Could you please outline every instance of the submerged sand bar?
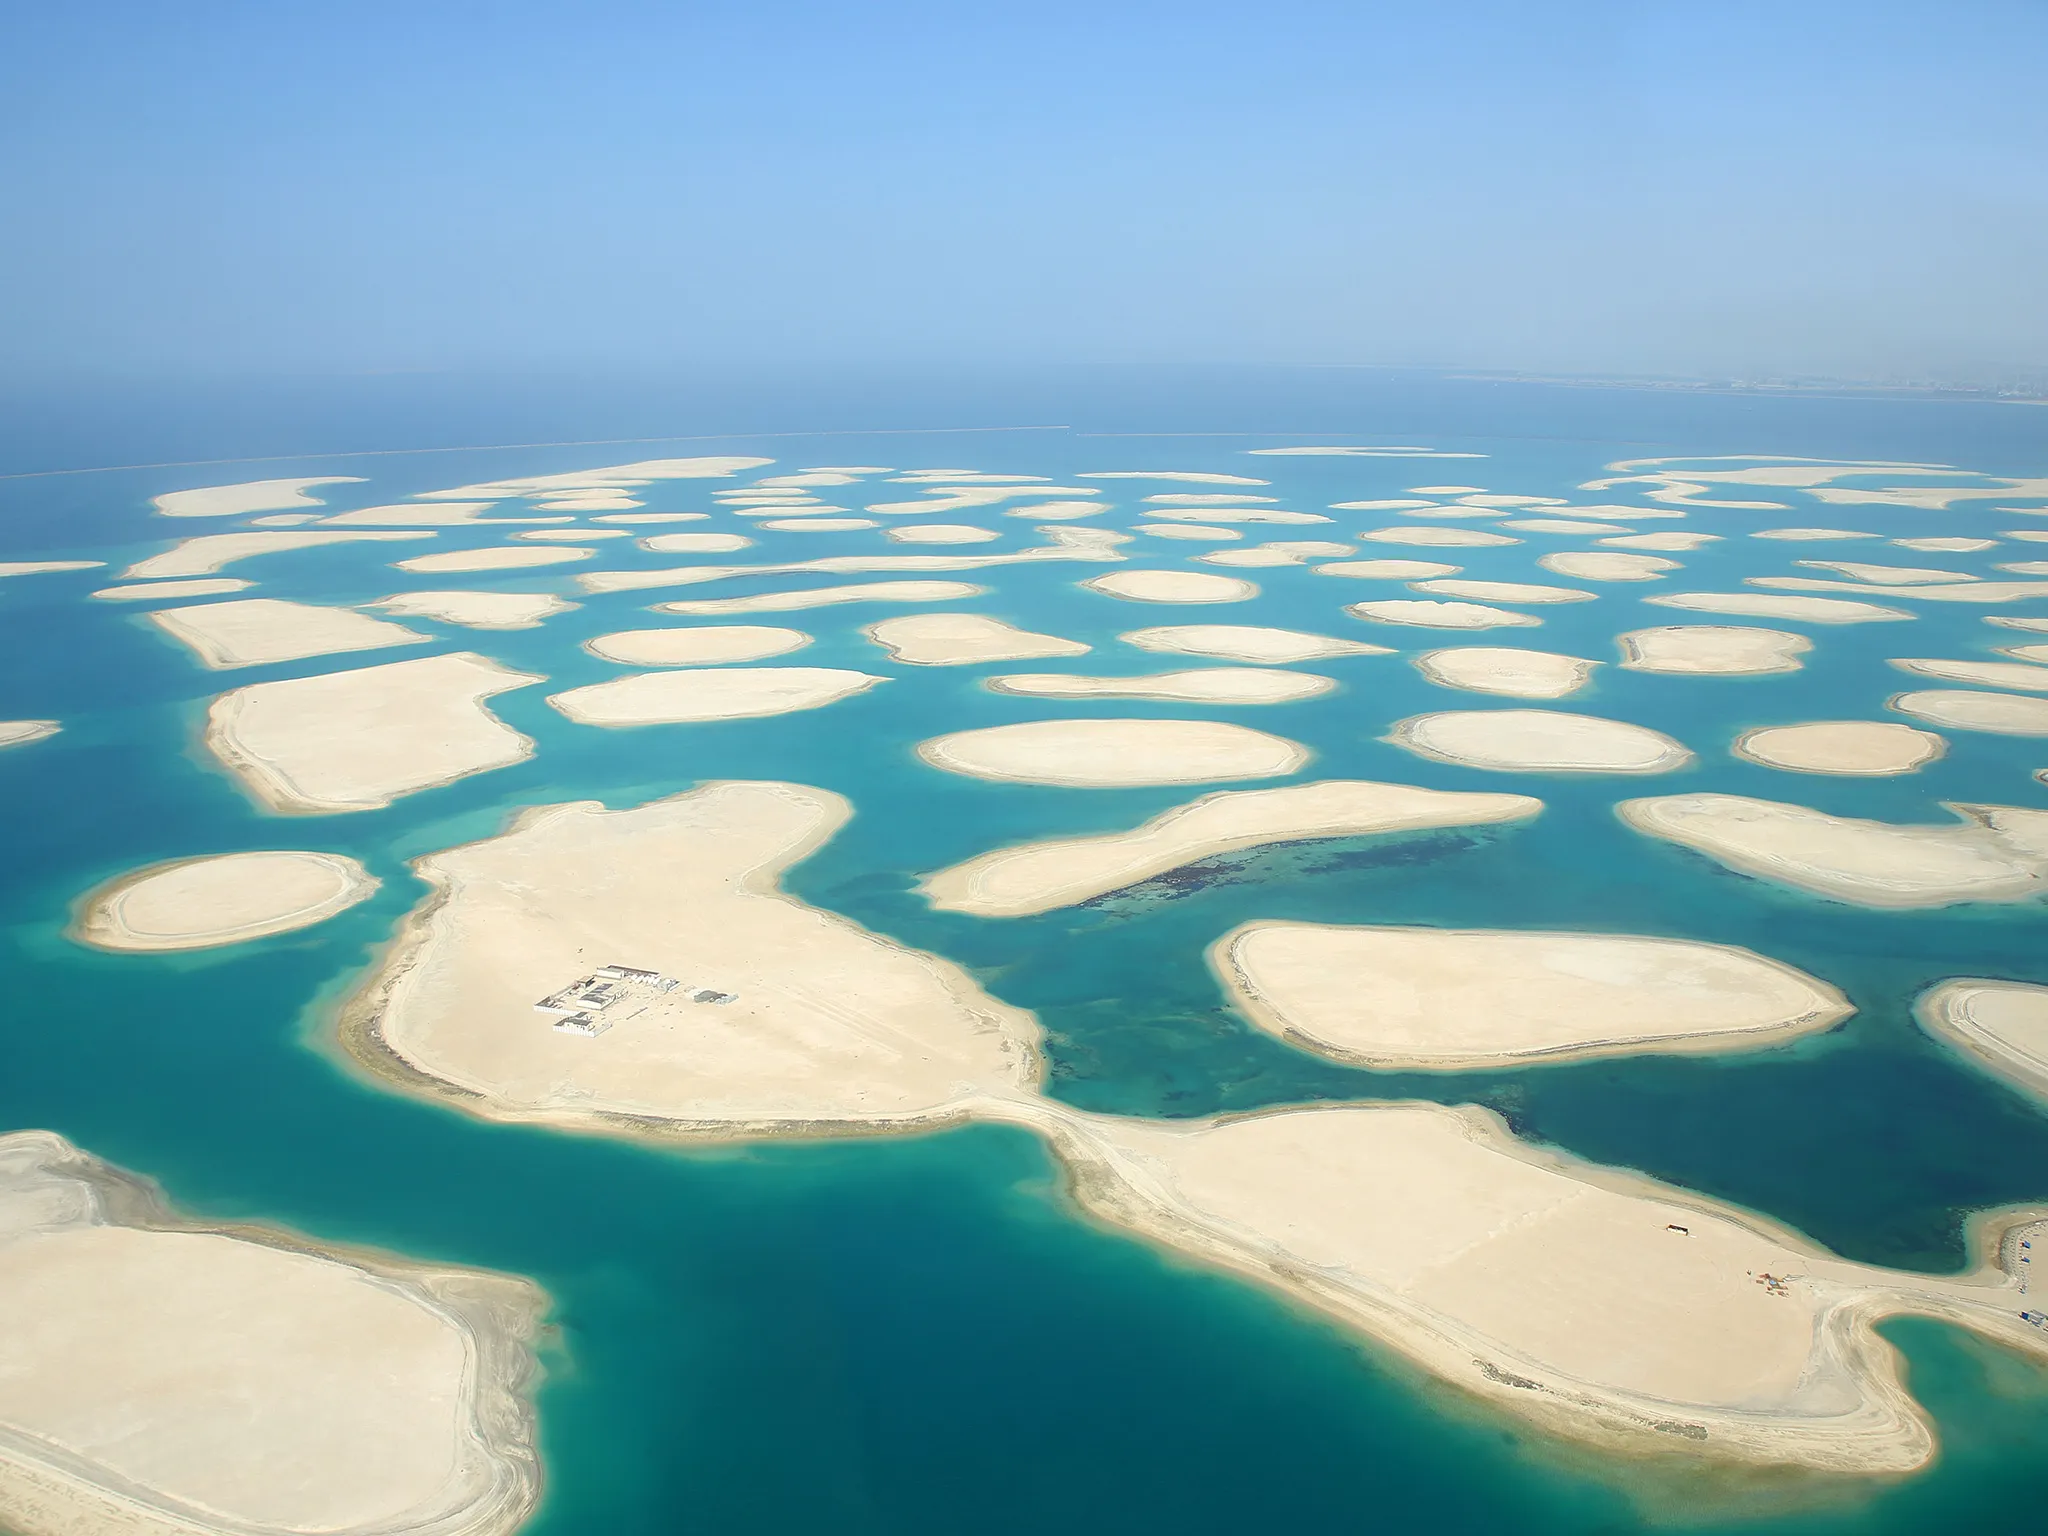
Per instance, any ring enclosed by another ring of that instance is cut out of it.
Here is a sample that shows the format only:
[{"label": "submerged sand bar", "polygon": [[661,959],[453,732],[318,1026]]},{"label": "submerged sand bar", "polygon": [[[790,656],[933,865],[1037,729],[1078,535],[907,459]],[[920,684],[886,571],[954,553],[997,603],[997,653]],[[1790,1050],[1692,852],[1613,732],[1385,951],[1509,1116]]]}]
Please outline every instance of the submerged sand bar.
[{"label": "submerged sand bar", "polygon": [[342,855],[307,851],[264,851],[202,857],[153,866],[118,878],[86,896],[75,933],[81,941],[102,949],[130,951],[186,950],[232,944],[317,924],[369,897],[380,885],[356,860]]},{"label": "submerged sand bar", "polygon": [[1091,719],[1038,721],[953,733],[919,743],[917,753],[927,764],[950,772],[1001,781],[1088,788],[1215,782],[1282,776],[1299,771],[1310,759],[1310,751],[1297,743],[1235,724],[1208,721]]},{"label": "submerged sand bar", "polygon": [[1983,979],[1959,979],[1943,982],[1920,997],[1914,1010],[1923,1027],[2001,1079],[2040,1100],[2048,1101],[2048,986]]}]

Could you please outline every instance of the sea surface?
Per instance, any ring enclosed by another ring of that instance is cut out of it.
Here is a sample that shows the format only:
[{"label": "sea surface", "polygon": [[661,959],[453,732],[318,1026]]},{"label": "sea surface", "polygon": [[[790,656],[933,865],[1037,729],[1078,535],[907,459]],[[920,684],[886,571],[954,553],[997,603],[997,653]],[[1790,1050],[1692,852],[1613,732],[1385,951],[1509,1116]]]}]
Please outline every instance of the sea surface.
[{"label": "sea surface", "polygon": [[[1658,590],[1726,591],[1804,559],[1866,560],[1993,575],[1998,561],[2048,559],[2048,543],[1961,554],[1747,539],[1753,528],[1816,524],[1916,537],[2048,526],[1984,500],[1941,511],[1820,502],[1756,486],[1716,494],[1785,504],[1639,525],[1725,534],[1661,583],[1582,584],[1536,569],[1536,556],[1591,539],[1529,532],[1516,547],[1435,551],[1366,544],[1355,558],[1441,559],[1474,578],[1594,586],[1599,601],[1540,608],[1542,628],[1461,634],[1361,624],[1341,604],[1409,594],[1398,583],[1190,564],[1206,545],[1137,538],[1130,564],[1246,576],[1258,599],[1203,608],[1118,602],[1075,585],[1109,567],[1051,562],[959,574],[990,594],[958,605],[1092,644],[1090,656],[979,667],[897,667],[859,629],[912,606],[858,604],[756,618],[814,634],[798,662],[888,674],[892,683],[818,711],[752,721],[602,730],[562,719],[542,695],[620,673],[579,648],[593,634],[671,622],[646,604],[873,577],[794,576],[585,597],[578,570],[915,551],[870,532],[772,532],[739,557],[656,556],[611,539],[583,566],[426,578],[390,569],[409,554],[502,541],[489,529],[267,556],[230,568],[260,595],[349,604],[443,586],[562,592],[583,605],[527,631],[405,624],[550,680],[490,702],[539,746],[533,759],[357,815],[281,818],[260,811],[199,744],[207,702],[226,687],[420,655],[426,646],[211,673],[127,606],[88,599],[131,559],[246,520],[156,518],[151,495],[260,477],[362,475],[312,492],[337,512],[476,481],[702,453],[772,457],[759,472],[646,486],[647,509],[715,513],[659,532],[743,527],[709,492],[819,464],[971,469],[1101,486],[1110,511],[1075,526],[1133,527],[1145,496],[1229,487],[1069,478],[1085,470],[1184,470],[1260,476],[1296,511],[1443,483],[1592,503],[1657,503],[1577,488],[1623,458],[1757,454],[1938,462],[1992,475],[2048,475],[2048,409],[1985,402],[1779,398],[1270,371],[1174,378],[875,379],[718,390],[593,381],[298,385],[267,391],[69,387],[0,431],[0,559],[102,559],[107,569],[0,580],[0,718],[59,718],[62,735],[0,754],[1,1129],[44,1127],[160,1184],[183,1210],[532,1276],[555,1300],[538,1399],[548,1486],[533,1534],[1382,1531],[1616,1533],[1663,1526],[1807,1536],[1997,1529],[2048,1501],[2048,1375],[1960,1332],[1917,1320],[1885,1327],[1943,1439],[1937,1465],[1903,1481],[1702,1477],[1678,1464],[1603,1463],[1466,1401],[1313,1312],[1086,1220],[1032,1135],[988,1126],[910,1138],[674,1150],[487,1123],[373,1086],[328,1045],[331,1013],[423,891],[407,860],[497,832],[521,807],[582,798],[626,807],[716,778],[792,778],[846,794],[856,819],[787,880],[799,897],[963,965],[1046,1027],[1050,1094],[1095,1112],[1175,1118],[1309,1102],[1417,1098],[1492,1106],[1522,1135],[1758,1210],[1853,1258],[1929,1271],[1960,1267],[1971,1211],[2048,1198],[2048,1114],[1924,1036],[1909,1009],[1925,986],[1957,974],[2048,982],[2048,924],[2038,903],[1887,913],[1801,896],[1628,831],[1611,807],[1631,795],[1723,790],[1895,821],[1943,821],[1942,801],[2048,806],[2048,741],[1950,730],[1946,758],[1894,780],[1793,775],[1733,760],[1727,743],[1757,724],[1885,716],[1898,656],[1973,657],[2039,638],[1983,625],[1984,612],[2048,613],[2044,598],[1992,608],[1879,596],[1917,621],[1843,626],[1726,619],[1641,605]],[[1214,938],[1249,918],[1630,932],[1746,945],[1841,986],[1859,1009],[1841,1028],[1776,1050],[1450,1074],[1380,1074],[1319,1062],[1236,1018],[1202,960]],[[1077,715],[1232,718],[1313,746],[1311,775],[1534,793],[1547,810],[1523,825],[1269,850],[1041,918],[995,921],[931,912],[912,891],[919,874],[1007,842],[1131,826],[1202,789],[1071,790],[978,782],[923,767],[911,746],[948,729]],[[1504,775],[1427,762],[1380,739],[1403,716],[1524,702],[1433,687],[1405,659],[1437,645],[1505,643],[1615,661],[1614,634],[1685,622],[1752,622],[1813,636],[1802,671],[1768,678],[1670,678],[1601,667],[1592,686],[1551,706],[1652,725],[1694,748],[1697,764],[1656,779]],[[385,881],[376,897],[317,928],[178,957],[100,954],[63,936],[81,892],[152,861],[271,846],[351,853]],[[1374,641],[1406,653],[1299,664],[1343,685],[1317,700],[1254,709],[994,696],[980,680],[1002,670],[1139,673],[1205,663],[1121,646],[1126,629],[1208,622],[1273,624]],[[1246,540],[1353,537],[1398,515],[1332,511],[1329,526],[1245,527]],[[1001,527],[999,551],[1041,542],[1007,504],[919,519]],[[1471,457],[1265,457],[1249,448],[1406,446]],[[920,495],[879,475],[820,495],[847,507]]]}]

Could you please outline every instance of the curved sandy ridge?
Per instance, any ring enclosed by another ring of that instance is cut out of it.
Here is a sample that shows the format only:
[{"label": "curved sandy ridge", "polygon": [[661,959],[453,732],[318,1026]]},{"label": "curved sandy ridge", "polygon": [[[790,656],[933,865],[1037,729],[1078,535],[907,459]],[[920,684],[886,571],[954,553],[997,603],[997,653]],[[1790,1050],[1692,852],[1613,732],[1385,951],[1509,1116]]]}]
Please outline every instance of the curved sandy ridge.
[{"label": "curved sandy ridge", "polygon": [[1300,922],[1254,922],[1240,926],[1213,944],[1208,958],[1233,1003],[1257,1027],[1320,1055],[1381,1071],[1449,1071],[1616,1054],[1713,1052],[1762,1048],[1832,1026],[1854,1011],[1843,994],[1793,967],[1729,946],[1625,935],[1341,926]]},{"label": "curved sandy ridge", "polygon": [[1555,711],[1522,709],[1442,712],[1416,716],[1397,722],[1383,739],[1423,757],[1464,766],[1503,771],[1651,774],[1673,771],[1694,761],[1691,751],[1666,735],[1628,722]]},{"label": "curved sandy ridge", "polygon": [[1790,771],[1849,776],[1888,776],[1911,772],[1943,755],[1947,747],[1943,737],[1894,722],[1858,721],[1826,721],[1755,729],[1742,733],[1730,747],[1735,756],[1763,765]]},{"label": "curved sandy ridge", "polygon": [[884,677],[851,670],[813,667],[733,667],[704,670],[690,668],[636,673],[550,695],[545,702],[569,719],[584,724],[612,727],[668,723],[690,723],[769,716],[823,707],[887,681]]},{"label": "curved sandy ridge", "polygon": [[1003,675],[987,679],[985,685],[992,692],[1030,697],[1135,699],[1226,705],[1252,705],[1294,702],[1331,692],[1338,686],[1333,679],[1272,669],[1213,667],[1126,677],[1096,677],[1056,673]]},{"label": "curved sandy ridge", "polygon": [[0,1346],[0,1513],[8,1528],[50,1536],[119,1531],[126,1536],[388,1536],[506,1536],[532,1513],[541,1483],[529,1386],[537,1371],[531,1347],[548,1299],[527,1281],[319,1244],[298,1234],[187,1222],[170,1213],[150,1186],[84,1155],[49,1131],[0,1136],[0,1306],[10,1320]]},{"label": "curved sandy ridge", "polygon": [[1804,666],[1799,657],[1812,649],[1812,640],[1796,633],[1742,626],[1682,625],[1638,630],[1616,636],[1626,670],[1675,675],[1764,675],[1798,671]]},{"label": "curved sandy ridge", "polygon": [[913,665],[936,666],[1086,654],[1091,649],[1087,644],[1017,628],[1000,619],[980,614],[917,614],[882,620],[862,631],[870,640],[886,649],[893,660]]},{"label": "curved sandy ridge", "polygon": [[1262,626],[1218,625],[1154,626],[1121,634],[1120,641],[1149,652],[1193,655],[1271,665],[1354,655],[1392,655],[1390,648],[1302,632]]},{"label": "curved sandy ridge", "polygon": [[1368,781],[1331,780],[1272,789],[1217,792],[1163,812],[1129,831],[1024,844],[991,852],[926,876],[917,888],[935,908],[989,917],[1029,916],[1093,899],[1215,855],[1276,844],[1496,823],[1533,817],[1543,808],[1541,800],[1516,794],[1456,793]]},{"label": "curved sandy ridge", "polygon": [[381,885],[353,858],[329,853],[295,850],[234,853],[174,861],[133,871],[95,889],[82,899],[73,937],[97,948],[125,951],[183,950],[232,944],[314,925],[370,897]]},{"label": "curved sandy ridge", "polygon": [[1598,662],[1560,654],[1514,648],[1477,646],[1434,650],[1415,657],[1412,664],[1430,681],[1444,687],[1516,697],[1551,699],[1574,693],[1589,681]]},{"label": "curved sandy ridge", "polygon": [[157,514],[174,517],[206,517],[229,516],[323,506],[322,499],[305,494],[308,489],[325,485],[363,482],[361,477],[331,476],[263,480],[169,492],[150,498]]},{"label": "curved sandy ridge", "polygon": [[1037,721],[951,733],[919,742],[915,752],[930,766],[962,775],[1008,782],[1088,788],[1216,782],[1290,775],[1305,766],[1313,754],[1299,743],[1230,723],[1216,721],[1080,719]]},{"label": "curved sandy ridge", "polygon": [[1922,995],[1915,1004],[1915,1016],[1924,1028],[1992,1074],[2037,1099],[2048,1101],[2048,987],[2020,982],[1968,978],[1945,981]]}]

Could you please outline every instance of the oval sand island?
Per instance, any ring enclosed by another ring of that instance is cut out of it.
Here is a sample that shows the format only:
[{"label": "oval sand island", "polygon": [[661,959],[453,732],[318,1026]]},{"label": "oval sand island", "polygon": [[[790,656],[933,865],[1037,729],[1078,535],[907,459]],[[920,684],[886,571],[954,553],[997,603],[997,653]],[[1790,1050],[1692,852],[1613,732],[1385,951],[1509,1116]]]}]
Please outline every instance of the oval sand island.
[{"label": "oval sand island", "polygon": [[1679,562],[1650,555],[1602,551],[1554,552],[1540,557],[1537,563],[1542,568],[1571,578],[1609,582],[1635,582],[1661,579],[1666,573],[1682,568]]},{"label": "oval sand island", "polygon": [[1498,771],[1652,774],[1672,771],[1693,761],[1692,751],[1662,733],[1622,721],[1541,709],[1436,712],[1397,722],[1385,740],[1431,760]]},{"label": "oval sand island", "polygon": [[939,666],[1086,654],[1091,649],[1087,644],[1017,628],[1000,619],[980,614],[918,614],[882,620],[863,631],[870,640],[888,650],[892,660],[914,665]]},{"label": "oval sand island", "polygon": [[1574,693],[1588,682],[1598,662],[1560,654],[1513,648],[1476,646],[1429,651],[1415,658],[1414,665],[1430,681],[1444,687],[1516,697],[1551,699]]},{"label": "oval sand island", "polygon": [[380,885],[356,860],[340,855],[306,851],[262,851],[203,857],[153,866],[118,878],[84,897],[75,937],[97,948],[127,951],[183,950],[232,944],[316,924],[371,896]]},{"label": "oval sand island", "polygon": [[402,593],[365,605],[404,617],[419,617],[471,628],[511,630],[535,627],[553,614],[574,610],[578,605],[553,594],[451,590]]},{"label": "oval sand island", "polygon": [[453,574],[528,568],[578,562],[591,558],[598,551],[588,548],[522,546],[489,547],[442,552],[394,562],[394,568],[422,574]]},{"label": "oval sand island", "polygon": [[657,612],[699,616],[799,611],[821,607],[864,602],[915,603],[953,601],[981,595],[985,589],[973,583],[942,580],[899,580],[840,584],[835,586],[756,594],[732,598],[670,601],[654,605]]},{"label": "oval sand island", "polygon": [[1412,590],[1438,596],[1494,603],[1519,603],[1537,605],[1571,603],[1595,600],[1599,594],[1577,589],[1541,584],[1455,578],[1419,580],[1411,583]]},{"label": "oval sand island", "polygon": [[1925,690],[1898,694],[1887,700],[1887,707],[1939,726],[1977,732],[2031,737],[2048,736],[2048,700],[2013,694],[1959,690]]},{"label": "oval sand island", "polygon": [[1313,755],[1298,743],[1230,723],[1176,720],[1053,720],[1029,722],[954,733],[920,742],[916,753],[929,765],[949,772],[999,781],[1086,788],[1199,783],[1282,776],[1299,771]]},{"label": "oval sand island", "polygon": [[1894,722],[1834,721],[1761,728],[1743,733],[1732,745],[1733,755],[1762,765],[1797,772],[1851,776],[1889,776],[1911,772],[1943,755],[1947,746],[1943,737]]},{"label": "oval sand island", "polygon": [[1987,662],[1928,658],[1893,658],[1889,664],[1902,671],[1940,681],[1966,683],[1991,689],[2048,692],[2048,666],[2029,665],[2024,661]]},{"label": "oval sand island", "polygon": [[1394,526],[1365,531],[1358,536],[1362,540],[1376,543],[1420,547],[1489,547],[1513,545],[1522,542],[1513,537],[1476,529],[1435,526]]},{"label": "oval sand island", "polygon": [[1269,669],[1215,667],[1128,677],[1092,677],[1069,674],[1012,674],[988,679],[985,685],[992,692],[1022,696],[1071,699],[1102,698],[1233,705],[1252,705],[1294,702],[1331,692],[1338,686],[1333,680],[1319,676]]},{"label": "oval sand island", "polygon": [[2048,986],[1985,979],[1955,979],[1932,988],[1917,1001],[1914,1012],[1923,1027],[1991,1073],[2037,1099],[2048,1102]]},{"label": "oval sand island", "polygon": [[1220,603],[1244,601],[1258,595],[1260,588],[1248,580],[1181,571],[1135,570],[1109,573],[1079,583],[1083,588],[1123,600],[1162,603]]},{"label": "oval sand island", "polygon": [[634,666],[695,666],[758,660],[794,651],[812,643],[809,634],[783,627],[734,625],[659,628],[616,632],[585,640],[584,649],[601,659]]},{"label": "oval sand island", "polygon": [[1742,626],[1706,625],[1675,625],[1633,631],[1617,637],[1625,670],[1672,675],[1765,675],[1799,671],[1804,664],[1798,658],[1812,649],[1812,640],[1796,633]]},{"label": "oval sand island", "polygon": [[1473,630],[1497,627],[1534,627],[1543,622],[1537,617],[1476,603],[1425,599],[1390,599],[1359,602],[1345,606],[1345,612],[1368,621],[1407,626],[1461,630]]},{"label": "oval sand island", "polygon": [[1343,656],[1393,654],[1389,648],[1338,638],[1278,628],[1229,625],[1154,626],[1119,635],[1121,642],[1149,652],[1192,655],[1269,665],[1285,664]]},{"label": "oval sand island", "polygon": [[844,669],[804,667],[730,667],[713,670],[682,669],[638,673],[548,696],[547,704],[577,723],[610,727],[728,720],[775,715],[823,707],[887,681],[882,676]]}]

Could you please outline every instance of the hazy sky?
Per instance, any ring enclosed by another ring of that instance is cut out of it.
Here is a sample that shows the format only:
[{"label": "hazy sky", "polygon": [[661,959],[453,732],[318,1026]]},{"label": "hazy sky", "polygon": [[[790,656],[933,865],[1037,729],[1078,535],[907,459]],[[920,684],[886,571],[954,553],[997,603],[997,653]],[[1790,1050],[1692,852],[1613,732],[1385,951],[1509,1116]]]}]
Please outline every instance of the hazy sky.
[{"label": "hazy sky", "polygon": [[0,362],[95,369],[386,369],[763,360],[1293,361],[1669,372],[1941,372],[2048,363],[2048,4],[1827,3],[1412,4],[1094,0],[707,4],[189,3],[0,4]]}]

